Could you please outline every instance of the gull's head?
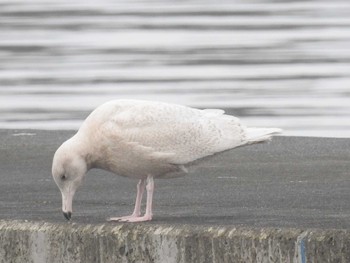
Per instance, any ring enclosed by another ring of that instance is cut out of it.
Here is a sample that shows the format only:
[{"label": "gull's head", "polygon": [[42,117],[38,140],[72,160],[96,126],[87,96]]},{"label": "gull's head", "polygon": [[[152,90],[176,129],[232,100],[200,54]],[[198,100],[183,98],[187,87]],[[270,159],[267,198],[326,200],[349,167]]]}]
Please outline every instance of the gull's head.
[{"label": "gull's head", "polygon": [[52,169],[52,173],[54,180],[61,192],[62,196],[62,210],[64,215],[67,220],[71,220],[72,210],[72,203],[74,195],[77,189],[81,184],[86,174],[87,170],[87,165],[85,160],[81,154],[80,150],[76,143],[71,139],[61,145],[56,152],[53,159]]}]

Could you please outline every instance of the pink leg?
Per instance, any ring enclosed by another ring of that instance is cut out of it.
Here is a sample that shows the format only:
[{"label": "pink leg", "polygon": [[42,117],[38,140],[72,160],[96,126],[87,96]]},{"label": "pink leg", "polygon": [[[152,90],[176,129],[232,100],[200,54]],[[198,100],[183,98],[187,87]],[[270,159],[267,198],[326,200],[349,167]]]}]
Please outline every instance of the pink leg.
[{"label": "pink leg", "polygon": [[141,203],[144,191],[145,186],[146,184],[146,180],[144,179],[142,179],[138,182],[137,187],[137,197],[136,195],[135,207],[132,216],[136,217],[140,217],[141,213]]},{"label": "pink leg", "polygon": [[138,182],[137,187],[137,193],[134,210],[132,214],[133,215],[128,216],[118,217],[113,217],[108,219],[108,221],[126,221],[124,220],[140,217],[141,213],[141,203],[144,190],[146,181],[145,179],[142,179]]},{"label": "pink leg", "polygon": [[135,217],[119,220],[122,222],[137,222],[150,221],[152,218],[152,206],[154,187],[154,183],[153,176],[150,176],[150,174],[147,178],[147,187],[146,185],[147,195],[146,211],[143,217]]}]

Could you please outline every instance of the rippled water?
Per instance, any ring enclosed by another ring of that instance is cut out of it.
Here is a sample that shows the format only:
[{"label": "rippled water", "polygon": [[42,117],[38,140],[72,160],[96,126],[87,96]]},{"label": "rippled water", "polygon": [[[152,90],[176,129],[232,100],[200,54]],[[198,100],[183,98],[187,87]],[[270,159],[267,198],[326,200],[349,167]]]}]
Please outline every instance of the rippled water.
[{"label": "rippled water", "polygon": [[107,100],[119,98],[132,98],[175,102],[197,107],[225,108],[229,113],[241,117],[248,125],[282,127],[287,135],[350,137],[350,4],[349,0],[321,1],[173,1],[126,1],[98,0],[90,1],[0,0],[0,128],[76,129],[93,108]]}]

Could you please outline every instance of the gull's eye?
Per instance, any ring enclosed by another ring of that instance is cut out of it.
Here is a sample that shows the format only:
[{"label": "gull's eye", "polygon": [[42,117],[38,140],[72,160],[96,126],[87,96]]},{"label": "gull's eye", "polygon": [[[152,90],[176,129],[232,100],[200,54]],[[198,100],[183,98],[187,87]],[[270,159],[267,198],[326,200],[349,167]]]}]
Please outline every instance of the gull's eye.
[{"label": "gull's eye", "polygon": [[62,175],[61,178],[62,181],[66,180],[66,175]]}]

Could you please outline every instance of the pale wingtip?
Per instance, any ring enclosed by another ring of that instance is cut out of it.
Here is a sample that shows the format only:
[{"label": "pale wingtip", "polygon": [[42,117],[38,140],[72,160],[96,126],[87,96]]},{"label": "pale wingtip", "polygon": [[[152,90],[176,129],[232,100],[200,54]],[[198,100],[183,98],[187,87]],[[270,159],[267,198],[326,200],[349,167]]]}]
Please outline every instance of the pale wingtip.
[{"label": "pale wingtip", "polygon": [[283,129],[279,128],[271,128],[271,134],[279,134],[283,133]]},{"label": "pale wingtip", "polygon": [[248,128],[247,130],[247,134],[248,138],[247,139],[247,143],[250,144],[262,142],[267,142],[271,140],[273,136],[281,134],[283,131],[282,129],[278,128]]}]

